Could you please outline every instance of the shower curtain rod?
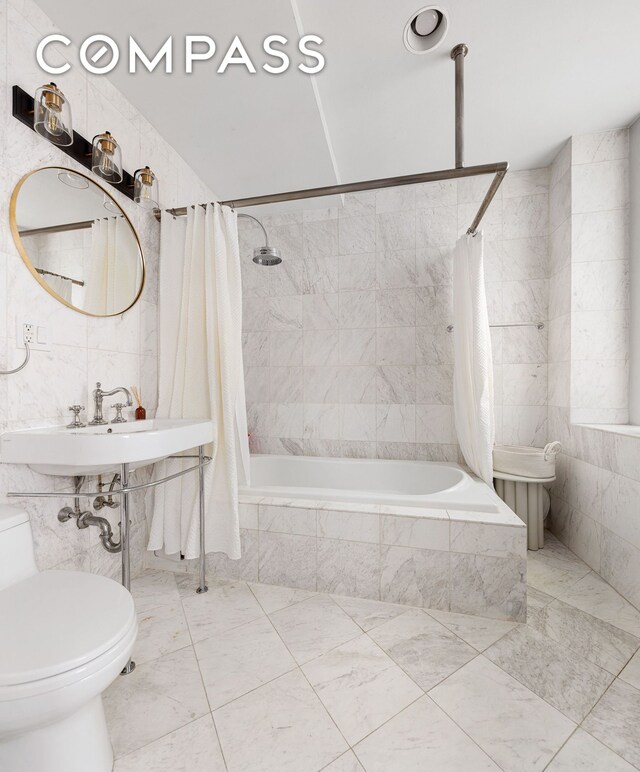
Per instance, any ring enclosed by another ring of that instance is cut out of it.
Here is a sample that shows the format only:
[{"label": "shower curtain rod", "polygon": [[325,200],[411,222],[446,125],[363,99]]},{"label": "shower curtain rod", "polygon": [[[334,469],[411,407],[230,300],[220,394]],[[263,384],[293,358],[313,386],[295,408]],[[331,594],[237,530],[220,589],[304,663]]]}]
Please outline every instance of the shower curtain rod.
[{"label": "shower curtain rod", "polygon": [[[496,194],[509,167],[508,162],[502,162],[464,167],[463,162],[464,138],[463,124],[464,114],[464,58],[469,50],[466,44],[457,44],[450,53],[455,65],[455,168],[353,183],[342,184],[222,201],[218,203],[237,208],[284,202],[384,188],[492,174],[494,177],[467,232],[474,236],[485,213]],[[188,207],[178,207],[164,210],[175,217],[187,215]],[[157,220],[161,220],[161,209],[155,209],[154,213]]]}]

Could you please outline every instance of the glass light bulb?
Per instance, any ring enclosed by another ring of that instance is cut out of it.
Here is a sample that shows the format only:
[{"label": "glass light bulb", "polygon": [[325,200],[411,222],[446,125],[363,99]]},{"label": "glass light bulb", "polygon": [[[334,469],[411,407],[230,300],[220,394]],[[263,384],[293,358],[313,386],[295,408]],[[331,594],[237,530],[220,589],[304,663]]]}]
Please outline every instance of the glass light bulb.
[{"label": "glass light bulb", "polygon": [[417,16],[414,23],[415,33],[421,36],[426,36],[432,34],[438,26],[440,18],[440,16],[436,10],[432,9],[427,9]]}]

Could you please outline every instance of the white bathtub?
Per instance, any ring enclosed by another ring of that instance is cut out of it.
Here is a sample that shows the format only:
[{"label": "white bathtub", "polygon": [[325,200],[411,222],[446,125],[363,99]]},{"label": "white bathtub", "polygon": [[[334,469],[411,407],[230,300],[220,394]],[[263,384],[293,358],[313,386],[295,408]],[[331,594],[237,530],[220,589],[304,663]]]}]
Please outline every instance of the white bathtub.
[{"label": "white bathtub", "polygon": [[252,455],[251,460],[251,485],[240,489],[241,498],[251,497],[281,499],[300,499],[310,501],[347,502],[393,506],[484,512],[499,512],[500,503],[495,494],[482,482],[473,478],[457,465],[433,462],[262,455]]}]

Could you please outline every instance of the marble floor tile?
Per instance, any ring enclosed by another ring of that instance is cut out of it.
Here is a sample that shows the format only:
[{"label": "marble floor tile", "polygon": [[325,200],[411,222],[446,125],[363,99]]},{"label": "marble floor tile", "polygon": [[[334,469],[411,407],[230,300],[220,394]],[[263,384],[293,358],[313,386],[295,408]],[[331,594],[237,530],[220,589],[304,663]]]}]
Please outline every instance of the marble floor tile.
[{"label": "marble floor tile", "polygon": [[640,690],[640,651],[638,651],[631,659],[622,671],[619,676],[620,679],[630,684]]},{"label": "marble floor tile", "polygon": [[322,770],[322,772],[364,772],[364,769],[353,752],[350,750],[341,756]]},{"label": "marble floor tile", "polygon": [[179,593],[173,576],[170,572],[151,571],[131,581],[131,590],[135,603],[138,621],[138,635],[132,656],[138,665],[152,660],[162,655],[182,648],[191,644],[191,639],[184,614]]},{"label": "marble floor tile", "polygon": [[554,597],[539,590],[528,584],[527,591],[527,612],[539,610],[554,600]]},{"label": "marble floor tile", "polygon": [[314,596],[316,592],[301,589],[284,587],[280,586],[255,583],[250,583],[249,586],[265,612],[268,614]]},{"label": "marble floor tile", "polygon": [[521,772],[525,770],[542,770],[574,730],[576,724],[484,657],[480,655],[430,691],[429,695],[505,772]]},{"label": "marble floor tile", "polygon": [[573,651],[528,626],[521,626],[509,633],[485,651],[485,656],[542,698],[576,722],[580,723],[602,695],[615,677],[596,665],[579,656]]},{"label": "marble floor tile", "polygon": [[573,606],[640,638],[640,612],[620,595],[608,584],[595,573],[591,572],[577,583],[563,591],[558,597],[562,601]]},{"label": "marble floor tile", "polygon": [[367,635],[363,635],[304,665],[302,670],[350,745],[354,744],[418,698],[423,692]]},{"label": "marble floor tile", "polygon": [[229,772],[318,772],[348,750],[347,744],[300,670],[294,670],[213,712],[213,716]]},{"label": "marble floor tile", "polygon": [[500,769],[426,694],[356,745],[355,751],[368,772],[390,772],[394,770],[405,772],[467,772],[480,772]]},{"label": "marble floor tile", "polygon": [[640,646],[640,639],[608,623],[559,600],[556,600],[529,616],[528,626],[537,630],[562,645],[565,650],[570,650],[616,676]]},{"label": "marble floor tile", "polygon": [[193,649],[189,647],[160,657],[151,662],[139,666],[129,675],[120,677],[104,692],[104,704],[111,740],[117,758],[140,748],[208,713],[209,707]]},{"label": "marble floor tile", "polygon": [[544,549],[536,551],[528,551],[527,556],[527,582],[529,586],[554,597],[558,597],[561,592],[565,591],[590,572],[590,568],[582,561],[556,540],[546,537]]},{"label": "marble floor tile", "polygon": [[297,666],[295,661],[267,618],[265,617],[196,643],[194,648],[209,701],[212,710],[293,669]]},{"label": "marble floor tile", "polygon": [[460,638],[477,650],[482,651],[515,627],[518,623],[452,612],[445,612],[429,609],[427,613],[434,618]]},{"label": "marble floor tile", "polygon": [[640,768],[640,733],[639,728],[640,706],[640,690],[617,678],[583,723],[583,728],[592,735],[618,754],[635,767]]},{"label": "marble floor tile", "polygon": [[362,631],[345,612],[328,596],[321,595],[275,612],[270,617],[277,631],[297,661],[301,664],[321,655],[341,644],[358,636]]},{"label": "marble floor tile", "polygon": [[631,772],[636,769],[619,756],[579,727],[564,746],[554,758],[547,768],[548,772],[594,772]]},{"label": "marble floor tile", "polygon": [[412,610],[370,631],[369,636],[426,692],[477,655],[477,651],[423,611],[418,609]]},{"label": "marble floor tile", "polygon": [[407,611],[407,606],[372,600],[333,595],[332,597],[349,616],[366,632],[386,622],[399,616]]},{"label": "marble floor tile", "polygon": [[225,772],[226,768],[221,752],[211,715],[206,715],[170,733],[148,745],[117,760],[113,772],[194,772],[198,770],[209,772]]},{"label": "marble floor tile", "polygon": [[205,639],[264,616],[263,610],[248,586],[242,582],[230,582],[210,585],[208,592],[200,595],[195,594],[184,598],[182,602],[188,625],[194,642]]}]

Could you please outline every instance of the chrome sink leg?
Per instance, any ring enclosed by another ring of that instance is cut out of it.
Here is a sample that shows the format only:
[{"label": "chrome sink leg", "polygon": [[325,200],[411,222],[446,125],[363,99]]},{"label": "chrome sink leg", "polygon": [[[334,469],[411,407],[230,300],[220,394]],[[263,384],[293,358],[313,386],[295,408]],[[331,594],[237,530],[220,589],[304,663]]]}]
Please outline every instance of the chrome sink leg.
[{"label": "chrome sink leg", "polygon": [[198,459],[199,467],[198,471],[199,487],[199,512],[200,534],[199,580],[199,585],[196,591],[199,594],[207,592],[208,588],[206,584],[206,565],[205,542],[205,502],[204,479],[204,446],[199,446],[198,453]]},{"label": "chrome sink leg", "polygon": [[[130,527],[129,504],[129,493],[125,491],[122,495],[122,507],[120,528],[121,530],[121,543],[122,547],[121,551],[122,569],[122,585],[128,590],[130,590]],[[121,486],[126,490],[129,484],[129,464],[124,463],[121,467]],[[135,669],[135,661],[129,660],[121,672],[122,675],[129,674]]]}]

